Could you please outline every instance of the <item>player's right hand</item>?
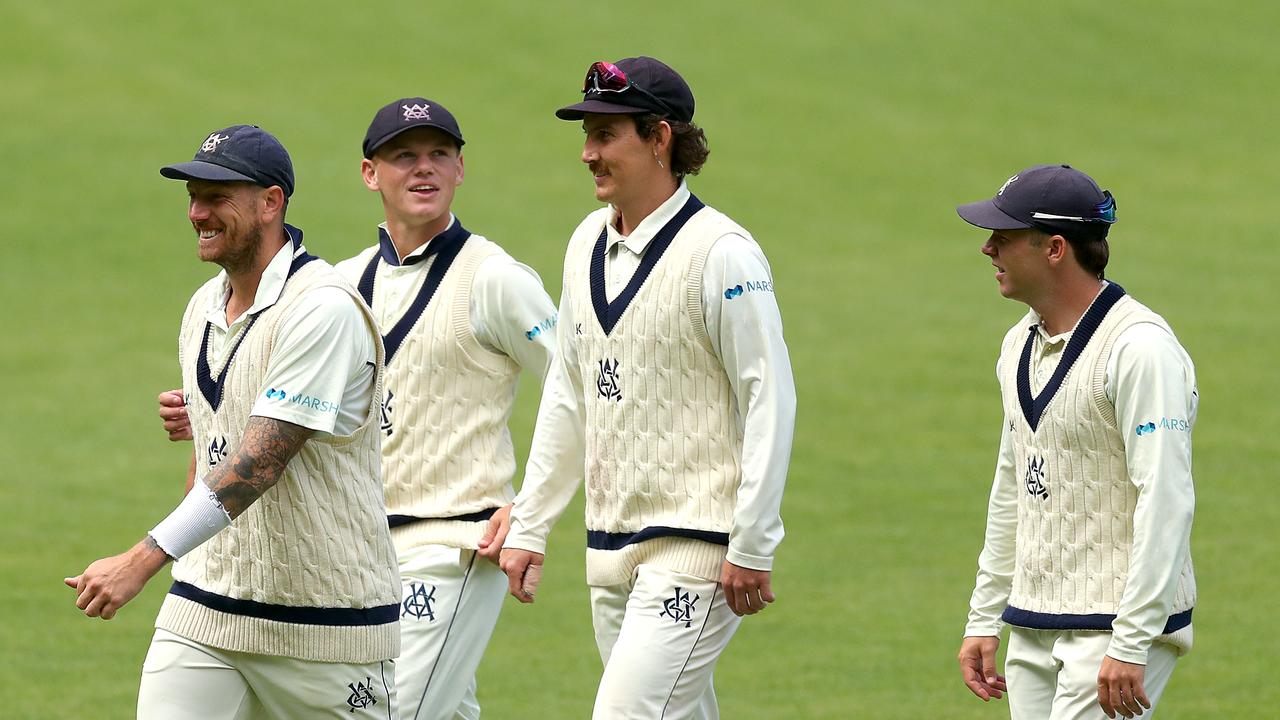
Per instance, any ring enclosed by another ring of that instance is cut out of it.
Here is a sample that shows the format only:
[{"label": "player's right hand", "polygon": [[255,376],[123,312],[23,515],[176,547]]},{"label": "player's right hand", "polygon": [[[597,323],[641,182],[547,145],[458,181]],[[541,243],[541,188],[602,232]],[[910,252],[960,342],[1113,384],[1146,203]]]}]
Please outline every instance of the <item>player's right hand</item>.
[{"label": "player's right hand", "polygon": [[522,603],[533,603],[540,578],[545,557],[543,553],[536,553],[525,550],[510,548],[505,548],[501,551],[499,564],[504,573],[508,576],[510,594]]},{"label": "player's right hand", "polygon": [[95,561],[77,576],[64,578],[64,584],[78,592],[76,606],[89,617],[99,617],[106,621],[112,619],[119,609],[135,597],[145,585],[170,559],[167,555],[148,538],[124,553]]},{"label": "player's right hand", "polygon": [[1000,641],[998,636],[966,636],[963,641],[958,657],[964,683],[974,694],[985,702],[991,699],[1000,699],[1007,690],[1005,677],[996,673],[996,656]]},{"label": "player's right hand", "polygon": [[189,417],[185,405],[183,392],[181,388],[160,393],[158,397],[159,409],[159,415],[171,441],[188,441],[193,439]]}]

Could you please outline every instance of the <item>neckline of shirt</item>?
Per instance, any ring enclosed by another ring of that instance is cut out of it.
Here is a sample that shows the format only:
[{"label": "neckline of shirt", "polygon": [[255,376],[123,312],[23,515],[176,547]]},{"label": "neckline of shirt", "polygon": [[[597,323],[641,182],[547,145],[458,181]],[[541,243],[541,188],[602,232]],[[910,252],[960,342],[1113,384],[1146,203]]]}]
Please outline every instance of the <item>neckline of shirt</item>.
[{"label": "neckline of shirt", "polygon": [[687,201],[690,195],[686,181],[682,179],[675,193],[660,205],[634,228],[630,235],[624,237],[615,228],[618,212],[616,207],[610,205],[606,226],[607,230],[606,252],[611,251],[616,244],[621,243],[636,255],[641,255],[659,231],[677,214]]},{"label": "neckline of shirt", "polygon": [[378,225],[379,233],[379,250],[387,266],[398,267],[413,265],[420,261],[413,259],[421,257],[431,248],[433,243],[449,235],[459,224],[455,215],[450,211],[449,222],[445,229],[401,258],[396,250],[385,221]]},{"label": "neckline of shirt", "polygon": [[226,323],[226,305],[229,298],[230,285],[226,271],[222,270],[218,276],[221,281],[221,291],[208,311],[207,320],[220,330],[227,331],[239,325],[250,317],[274,305],[280,298],[294,258],[306,252],[302,243],[303,233],[300,229],[285,223],[284,228],[288,241],[277,252],[264,270],[258,284],[252,305],[231,324]]}]

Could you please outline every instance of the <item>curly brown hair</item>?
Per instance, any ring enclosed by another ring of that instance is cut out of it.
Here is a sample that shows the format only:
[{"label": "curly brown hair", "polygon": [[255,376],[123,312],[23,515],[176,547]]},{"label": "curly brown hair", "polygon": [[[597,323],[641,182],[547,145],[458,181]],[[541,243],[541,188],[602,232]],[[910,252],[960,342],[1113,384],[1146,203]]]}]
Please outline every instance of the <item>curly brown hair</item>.
[{"label": "curly brown hair", "polygon": [[672,128],[672,151],[671,170],[678,178],[698,174],[705,163],[709,154],[706,137],[703,130],[695,124],[664,118],[658,114],[631,115],[636,125],[637,133],[644,139],[650,139],[660,123],[665,122]]}]

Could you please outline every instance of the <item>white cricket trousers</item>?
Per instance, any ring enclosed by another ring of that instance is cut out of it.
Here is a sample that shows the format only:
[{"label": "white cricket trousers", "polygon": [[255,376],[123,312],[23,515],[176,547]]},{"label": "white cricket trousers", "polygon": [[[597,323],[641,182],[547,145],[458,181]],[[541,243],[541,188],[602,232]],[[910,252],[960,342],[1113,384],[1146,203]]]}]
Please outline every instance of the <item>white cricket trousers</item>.
[{"label": "white cricket trousers", "polygon": [[728,608],[719,584],[654,565],[640,565],[628,585],[590,587],[593,621],[598,648],[605,667],[596,698],[593,720],[671,720],[684,719],[713,720],[719,717],[713,686],[713,670],[718,659],[742,620]]},{"label": "white cricket trousers", "polygon": [[397,661],[397,685],[399,700],[400,720],[477,720],[481,715],[476,695],[476,671],[498,620],[507,589],[507,576],[493,563],[479,556],[474,550],[434,545],[423,545],[398,553],[402,590],[400,622],[402,651]]},{"label": "white cricket trousers", "polygon": [[365,664],[330,663],[267,655],[224,651],[157,628],[143,666],[137,710],[137,720],[305,720],[313,718],[346,718],[395,720],[395,662],[390,660]]},{"label": "white cricket trousers", "polygon": [[[1112,637],[1111,633],[1103,631],[1055,631],[1011,627],[1005,666],[1011,720],[1107,720],[1097,697],[1097,676]],[[1170,679],[1177,657],[1177,650],[1164,643],[1154,642],[1149,651],[1143,686],[1152,707],[1138,717],[1148,720],[1158,707],[1159,700]]]}]

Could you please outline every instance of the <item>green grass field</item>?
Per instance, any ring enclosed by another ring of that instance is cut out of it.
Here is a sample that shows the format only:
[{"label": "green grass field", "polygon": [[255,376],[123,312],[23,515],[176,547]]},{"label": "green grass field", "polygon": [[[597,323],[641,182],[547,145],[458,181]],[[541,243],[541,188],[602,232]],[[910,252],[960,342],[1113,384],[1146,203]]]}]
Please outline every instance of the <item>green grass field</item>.
[{"label": "green grass field", "polygon": [[[557,298],[564,241],[595,201],[579,159],[581,131],[550,112],[574,97],[589,61],[645,53],[668,60],[691,82],[713,154],[694,191],[750,228],[771,258],[798,384],[800,410],[774,585],[780,602],[744,624],[716,673],[725,718],[996,718],[1008,710],[984,706],[961,685],[955,662],[982,529],[1000,416],[993,366],[1000,337],[1024,309],[999,297],[977,231],[954,216],[955,204],[987,197],[1014,171],[1036,162],[1071,162],[1098,177],[1120,204],[1108,275],[1169,319],[1197,363],[1202,401],[1195,439],[1199,499],[1193,545],[1200,589],[1195,650],[1180,663],[1159,714],[1165,720],[1264,714],[1280,702],[1276,573],[1280,404],[1272,359],[1280,353],[1274,196],[1280,184],[1274,136],[1280,56],[1271,44],[1280,9],[1274,2],[1011,2],[465,3],[91,3],[2,1],[0,5],[0,296],[4,309],[0,380],[4,411],[0,436],[0,717],[130,717],[152,622],[167,585],[162,575],[112,623],[84,619],[60,579],[132,544],[179,500],[189,448],[166,442],[154,414],[154,395],[177,384],[176,329],[187,297],[215,268],[197,263],[181,184],[160,179],[158,166],[188,158],[210,130],[248,120],[276,132],[293,154],[299,180],[289,219],[306,230],[310,250],[336,261],[373,242],[381,206],[358,182],[359,141],[375,108],[393,98],[420,93],[450,106],[465,130],[467,179],[455,208],[464,222],[536,268]],[[480,674],[486,718],[588,718],[599,671],[582,572],[583,532],[580,501],[556,528],[537,605],[509,603]],[[526,383],[514,423],[522,455],[532,428],[537,389]]]}]

